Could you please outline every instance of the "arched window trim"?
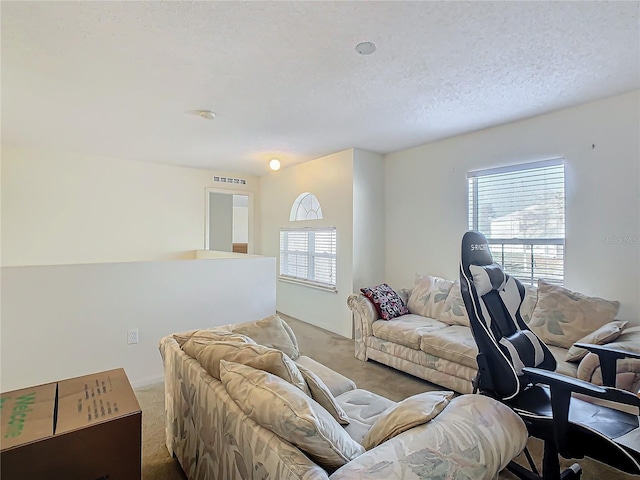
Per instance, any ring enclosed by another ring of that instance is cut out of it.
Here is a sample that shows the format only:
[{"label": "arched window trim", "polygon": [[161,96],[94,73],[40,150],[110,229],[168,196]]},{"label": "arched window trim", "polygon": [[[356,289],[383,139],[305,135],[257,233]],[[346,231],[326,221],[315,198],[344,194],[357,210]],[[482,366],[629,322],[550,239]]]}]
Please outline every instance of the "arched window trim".
[{"label": "arched window trim", "polygon": [[323,218],[321,205],[316,196],[308,192],[304,192],[297,197],[292,206],[289,220],[292,221],[318,220]]}]

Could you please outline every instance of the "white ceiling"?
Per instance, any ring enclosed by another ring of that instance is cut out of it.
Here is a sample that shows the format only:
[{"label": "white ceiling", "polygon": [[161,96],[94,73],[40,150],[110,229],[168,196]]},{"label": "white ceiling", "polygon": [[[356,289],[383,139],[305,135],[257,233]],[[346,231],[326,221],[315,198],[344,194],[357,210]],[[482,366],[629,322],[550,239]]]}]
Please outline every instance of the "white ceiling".
[{"label": "white ceiling", "polygon": [[[279,157],[284,167],[352,147],[385,153],[543,113],[640,88],[639,2],[324,2],[15,2],[1,1],[2,52],[2,143],[260,175],[266,173],[269,158]],[[373,41],[378,49],[372,56],[360,56],[354,46],[361,41]],[[212,109],[218,117],[211,121],[192,114],[197,109]]]}]

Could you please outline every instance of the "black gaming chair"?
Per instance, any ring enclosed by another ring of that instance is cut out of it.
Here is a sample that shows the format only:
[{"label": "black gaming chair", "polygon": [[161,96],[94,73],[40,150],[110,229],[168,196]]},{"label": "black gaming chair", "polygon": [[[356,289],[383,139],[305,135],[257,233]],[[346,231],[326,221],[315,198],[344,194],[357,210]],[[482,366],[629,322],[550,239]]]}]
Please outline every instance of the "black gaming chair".
[{"label": "black gaming chair", "polygon": [[[532,472],[513,462],[507,468],[522,479],[580,479],[581,470],[577,463],[560,474],[558,454],[565,458],[581,458],[588,456],[630,474],[640,475],[640,432],[638,415],[602,406],[572,397],[572,392],[640,408],[640,399],[632,393],[611,387],[602,387],[554,372],[556,361],[546,345],[530,330],[521,318],[520,309],[525,293],[523,285],[515,278],[508,275],[493,261],[486,238],[480,232],[470,231],[463,236],[460,270],[461,293],[468,313],[472,332],[478,347],[478,374],[474,380],[474,387],[482,393],[498,399],[512,407],[526,423],[530,435],[541,439],[545,443],[541,477],[526,450]],[[605,384],[613,385],[615,381],[615,359],[627,356],[640,358],[637,354],[588,345],[582,345],[599,354]]]}]

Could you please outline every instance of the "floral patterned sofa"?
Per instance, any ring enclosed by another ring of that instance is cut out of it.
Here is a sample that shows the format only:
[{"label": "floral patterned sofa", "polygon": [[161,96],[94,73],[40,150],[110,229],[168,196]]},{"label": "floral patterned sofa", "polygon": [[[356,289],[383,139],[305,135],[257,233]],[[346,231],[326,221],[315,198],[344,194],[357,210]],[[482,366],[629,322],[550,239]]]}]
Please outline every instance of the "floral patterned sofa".
[{"label": "floral patterned sofa", "polygon": [[492,399],[478,395],[455,396],[452,392],[426,392],[397,403],[356,387],[352,381],[305,356],[300,356],[295,335],[277,315],[263,320],[171,335],[159,341],[165,372],[166,442],[169,453],[177,457],[188,479],[353,479],[424,478],[495,479],[502,468],[525,447],[527,432],[522,420],[507,407]]},{"label": "floral patterned sofa", "polygon": [[[393,292],[386,284],[364,289],[362,293],[349,296],[347,303],[353,314],[356,358],[364,361],[371,359],[461,393],[472,393],[472,381],[477,371],[477,349],[470,328],[466,309],[460,293],[459,280],[452,281],[432,276],[416,275],[413,288]],[[619,308],[619,303],[585,295],[539,280],[537,288],[529,287],[520,311],[524,321],[549,347],[557,361],[557,372],[602,385],[602,378],[598,356],[573,346],[574,343],[606,344],[612,347],[640,353],[640,326],[615,319]],[[634,392],[640,391],[640,360],[624,359],[617,362],[616,386]]]}]

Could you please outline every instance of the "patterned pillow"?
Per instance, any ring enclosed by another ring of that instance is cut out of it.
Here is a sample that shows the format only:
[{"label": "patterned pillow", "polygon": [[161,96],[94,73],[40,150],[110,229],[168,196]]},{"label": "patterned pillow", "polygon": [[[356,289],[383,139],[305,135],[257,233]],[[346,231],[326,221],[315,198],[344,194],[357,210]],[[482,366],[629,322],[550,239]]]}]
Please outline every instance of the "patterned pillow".
[{"label": "patterned pillow", "polygon": [[361,293],[372,302],[376,308],[380,316],[384,320],[389,320],[409,313],[409,311],[400,297],[390,286],[385,283],[372,287],[361,288]]},{"label": "patterned pillow", "polygon": [[298,389],[274,375],[243,365],[222,360],[220,364],[221,380],[229,395],[242,410],[255,422],[291,443],[306,453],[319,465],[326,469],[332,470],[344,465],[365,452],[364,448],[349,436],[341,425],[321,406]]},{"label": "patterned pillow", "polygon": [[276,314],[258,321],[250,322],[236,325],[232,325],[232,332],[245,335],[255,340],[258,344],[277,349],[282,351],[295,361],[300,355],[297,340],[291,328]]},{"label": "patterned pillow", "polygon": [[250,338],[243,335],[226,332],[199,331],[187,338],[183,337],[177,338],[175,334],[174,336],[185,353],[193,358],[197,358],[197,352],[201,350],[207,344],[218,342],[223,342],[249,344],[257,344]]},{"label": "patterned pillow", "polygon": [[538,299],[528,326],[541,339],[546,343],[568,349],[576,342],[604,325],[613,321],[618,312],[620,304],[616,301],[610,301],[596,297],[591,297],[539,280],[538,285]]},{"label": "patterned pillow", "polygon": [[297,365],[309,388],[312,398],[329,412],[338,423],[345,425],[350,424],[350,420],[347,414],[341,406],[336,401],[330,390],[322,380],[311,370],[301,365]]},{"label": "patterned pillow", "polygon": [[525,297],[520,307],[520,313],[523,320],[527,324],[530,322],[532,315],[538,300],[538,296],[537,287],[525,286]]},{"label": "patterned pillow", "polygon": [[181,333],[172,334],[173,337],[184,351],[184,345],[190,340],[196,340],[204,342],[209,341],[238,341],[244,343],[250,342],[255,343],[251,339],[246,336],[238,334],[235,334],[229,331],[220,329],[203,329]]},{"label": "patterned pillow", "polygon": [[452,287],[454,282],[437,277],[420,275],[418,273],[415,278],[414,285],[408,300],[408,308],[410,313],[438,320],[440,317],[444,308],[445,301]]},{"label": "patterned pillow", "polygon": [[411,428],[428,422],[438,415],[448,404],[454,393],[450,391],[431,391],[412,396],[398,403],[381,414],[364,437],[362,444],[367,451]]},{"label": "patterned pillow", "polygon": [[470,322],[464,302],[464,301],[461,295],[459,280],[456,280],[451,288],[449,293],[445,300],[443,310],[439,319],[441,322],[452,325],[470,326]]},{"label": "patterned pillow", "polygon": [[311,394],[306,382],[297,365],[283,351],[255,344],[246,344],[231,342],[215,342],[206,344],[196,352],[196,358],[202,367],[214,378],[220,379],[220,360],[225,360],[243,364],[275,375],[300,389],[307,395]]},{"label": "patterned pillow", "polygon": [[[624,328],[629,323],[626,321],[615,321],[604,325],[592,333],[580,339],[577,343],[583,343],[595,345],[604,345],[617,339],[621,334]],[[587,355],[588,350],[572,345],[566,354],[565,361],[570,362],[578,362]]]}]

